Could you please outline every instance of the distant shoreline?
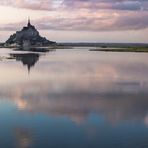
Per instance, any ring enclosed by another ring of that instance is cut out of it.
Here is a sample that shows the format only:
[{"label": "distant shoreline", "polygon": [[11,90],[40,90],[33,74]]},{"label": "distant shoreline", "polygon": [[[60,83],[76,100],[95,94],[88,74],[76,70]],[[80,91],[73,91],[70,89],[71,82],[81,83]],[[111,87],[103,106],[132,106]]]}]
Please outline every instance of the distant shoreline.
[{"label": "distant shoreline", "polygon": [[107,49],[103,49],[99,48],[101,49],[91,49],[88,51],[98,51],[111,52],[140,52],[138,53],[143,52],[148,53],[148,48],[117,48]]},{"label": "distant shoreline", "polygon": [[[38,49],[36,48],[40,49],[43,48],[47,50],[56,49],[73,49],[75,47],[93,47],[92,49],[90,48],[89,51],[97,51],[114,52],[148,52],[148,44],[142,43],[57,43],[56,45],[46,46],[44,47],[43,45],[42,47],[38,46],[31,46],[30,49],[34,49],[32,48]],[[0,43],[0,48],[8,48],[17,49],[21,49],[21,47],[13,46],[4,46],[4,43]]]}]

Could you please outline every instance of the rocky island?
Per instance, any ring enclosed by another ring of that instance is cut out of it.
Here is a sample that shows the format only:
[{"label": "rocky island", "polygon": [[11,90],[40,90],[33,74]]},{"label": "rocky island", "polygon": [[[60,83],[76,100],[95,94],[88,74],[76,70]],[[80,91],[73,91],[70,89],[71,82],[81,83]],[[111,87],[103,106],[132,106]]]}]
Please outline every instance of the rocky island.
[{"label": "rocky island", "polygon": [[18,31],[9,37],[9,39],[5,42],[4,46],[7,47],[19,47],[23,48],[38,47],[43,47],[53,45],[57,43],[55,42],[47,40],[45,37],[40,36],[40,35],[38,31],[35,27],[36,26],[31,25],[30,20],[31,19],[28,19],[28,23],[26,27],[22,27],[24,28],[20,31]]}]

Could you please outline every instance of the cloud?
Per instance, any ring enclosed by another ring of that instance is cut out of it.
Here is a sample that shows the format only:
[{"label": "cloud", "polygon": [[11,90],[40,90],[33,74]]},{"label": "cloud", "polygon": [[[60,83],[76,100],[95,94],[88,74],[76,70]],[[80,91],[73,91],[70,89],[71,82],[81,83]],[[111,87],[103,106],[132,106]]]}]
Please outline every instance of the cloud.
[{"label": "cloud", "polygon": [[137,1],[133,0],[84,0],[86,1],[82,0],[78,0],[72,1],[74,0],[64,0],[64,5],[66,5],[68,7],[78,8],[93,9],[104,9],[121,10],[127,10],[132,11],[143,10],[147,10],[147,6],[144,4],[148,4],[148,2],[145,0],[135,0]]},{"label": "cloud", "polygon": [[142,8],[142,6],[140,2],[136,1],[135,2],[131,1],[126,1],[128,2],[119,2],[115,3],[115,5],[111,8],[122,10],[141,10]]},{"label": "cloud", "polygon": [[141,10],[147,10],[147,8],[148,2],[145,0],[1,0],[0,3],[2,5],[6,5],[14,7],[24,8],[36,10],[50,10],[58,8],[63,8],[68,9],[66,8],[81,9],[92,9],[90,10],[97,9],[104,9],[121,10],[130,10],[134,11]]},{"label": "cloud", "polygon": [[[38,10],[45,10],[46,12],[45,17],[42,17],[33,21],[37,28],[43,30],[55,30],[90,31],[111,31],[118,30],[116,31],[125,30],[137,30],[144,29],[148,27],[148,4],[147,0],[74,0],[29,0],[14,0],[16,1],[10,0],[1,0],[0,5],[8,5],[13,7],[24,8],[33,10],[37,10],[33,12],[38,12]],[[24,22],[19,22],[18,24],[8,23],[10,24],[0,25],[0,30],[18,30],[19,26],[24,26]],[[47,14],[49,10],[49,15]]]},{"label": "cloud", "polygon": [[[94,15],[90,16],[92,17],[83,16],[75,18],[52,18],[52,19],[47,17],[46,19],[42,19],[42,21],[37,21],[37,27],[44,30],[45,29],[63,30],[67,30],[94,31],[101,31],[126,30],[137,30],[144,29],[148,27],[148,20],[146,19],[148,16],[148,14],[146,13],[136,13],[119,14],[113,13],[107,16],[107,13],[106,15],[102,15],[102,17],[98,17]],[[142,15],[143,17],[140,16]]]},{"label": "cloud", "polygon": [[6,0],[8,1],[1,0],[0,3],[0,5],[10,6],[14,7],[23,8],[35,10],[49,10],[53,9],[53,4],[52,0],[35,0],[37,1],[33,0],[28,1],[30,0],[17,0],[11,1],[13,0]]},{"label": "cloud", "polygon": [[[148,20],[145,18],[148,18],[148,13],[146,12],[138,12],[136,13],[132,11],[132,12],[123,13],[119,12],[115,13],[116,12],[108,12],[104,13],[103,11],[94,12],[72,11],[76,14],[75,15],[64,13],[64,16],[56,17],[58,16],[46,16],[42,18],[33,21],[33,24],[40,30],[57,30],[76,31],[109,31],[134,30],[138,30],[148,28]],[[15,31],[22,26],[24,26],[24,22],[19,22],[21,23],[14,23],[16,24],[10,23],[11,24],[0,25],[0,30],[4,30]]]}]

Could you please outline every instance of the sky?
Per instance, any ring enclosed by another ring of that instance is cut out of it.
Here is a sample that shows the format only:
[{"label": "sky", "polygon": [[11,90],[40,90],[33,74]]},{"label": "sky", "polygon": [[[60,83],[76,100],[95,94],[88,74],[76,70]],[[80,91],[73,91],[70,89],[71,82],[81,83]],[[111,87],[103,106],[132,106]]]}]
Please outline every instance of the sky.
[{"label": "sky", "polygon": [[148,0],[0,0],[0,41],[4,41],[13,33],[17,30],[21,30],[27,23],[28,16],[31,18],[31,23],[40,31],[41,35],[45,36],[49,39],[59,42],[123,42],[144,43],[148,43],[148,36],[147,38],[148,30]]}]

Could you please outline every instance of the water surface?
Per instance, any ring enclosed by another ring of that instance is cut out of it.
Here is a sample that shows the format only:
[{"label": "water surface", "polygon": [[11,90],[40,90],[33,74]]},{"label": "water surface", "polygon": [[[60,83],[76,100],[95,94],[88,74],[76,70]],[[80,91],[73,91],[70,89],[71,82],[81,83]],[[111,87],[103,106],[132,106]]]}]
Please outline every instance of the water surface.
[{"label": "water surface", "polygon": [[148,54],[142,53],[127,53],[90,51],[86,48],[78,48],[71,50],[65,49],[42,53],[15,51],[11,49],[1,49],[0,52],[0,133],[0,147],[11,148],[46,148],[50,147],[55,148],[126,148],[141,148],[148,147],[148,62]]}]

